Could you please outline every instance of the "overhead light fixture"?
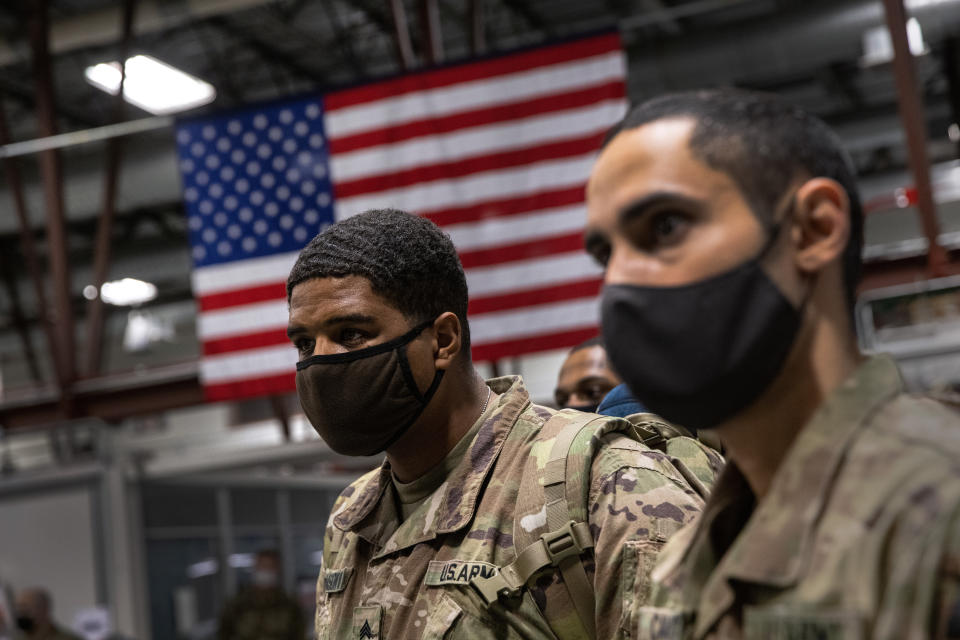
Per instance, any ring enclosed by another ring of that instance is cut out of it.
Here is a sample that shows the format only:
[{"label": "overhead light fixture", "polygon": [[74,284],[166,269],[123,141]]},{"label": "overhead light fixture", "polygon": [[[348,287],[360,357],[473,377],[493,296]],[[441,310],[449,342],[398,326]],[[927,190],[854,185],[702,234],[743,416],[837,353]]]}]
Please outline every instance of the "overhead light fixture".
[{"label": "overhead light fixture", "polygon": [[[154,284],[133,278],[123,278],[123,279],[104,283],[100,290],[100,296],[104,302],[117,306],[136,306],[155,299],[158,293],[157,288]],[[97,298],[97,288],[93,285],[87,285],[83,290],[83,294],[86,299],[91,300]]]},{"label": "overhead light fixture", "polygon": [[[878,26],[865,31],[862,38],[863,55],[860,60],[861,67],[868,67],[888,63],[894,59],[894,50],[889,30],[886,26]],[[909,49],[913,56],[921,56],[930,52],[924,40],[921,26],[917,18],[910,18],[906,24],[906,30]]]},{"label": "overhead light fixture", "polygon": [[[156,115],[165,115],[190,109],[212,102],[216,96],[216,90],[212,85],[155,58],[142,54],[128,58],[125,63],[124,98],[127,102]],[[85,77],[89,83],[112,95],[118,95],[121,78],[121,69],[118,61],[97,64],[86,68]]]}]

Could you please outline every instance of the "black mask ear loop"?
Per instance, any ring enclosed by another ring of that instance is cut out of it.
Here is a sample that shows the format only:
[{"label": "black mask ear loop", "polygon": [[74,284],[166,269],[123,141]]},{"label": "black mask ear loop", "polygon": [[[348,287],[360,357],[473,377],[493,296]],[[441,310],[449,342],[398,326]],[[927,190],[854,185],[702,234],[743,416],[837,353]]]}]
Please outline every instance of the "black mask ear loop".
[{"label": "black mask ear loop", "polygon": [[[793,217],[792,213],[796,207],[796,190],[789,197],[785,211],[770,227],[768,239],[758,255],[756,260],[759,265],[769,254],[773,249],[779,239],[779,235],[783,230],[787,224],[788,220]],[[797,309],[798,316],[802,318],[805,312],[808,303],[812,297],[814,287],[815,287],[817,276],[811,275],[803,278],[808,281],[808,285]]]},{"label": "black mask ear loop", "polygon": [[420,408],[407,425],[400,429],[396,435],[387,442],[384,448],[386,449],[399,439],[420,416],[423,412],[436,392],[443,378],[445,370],[441,369],[436,369],[434,377],[426,392],[421,393],[412,373],[406,351],[409,345],[420,333],[433,324],[435,320],[427,320],[410,332],[415,337],[396,348],[401,371],[408,388],[421,404]]}]

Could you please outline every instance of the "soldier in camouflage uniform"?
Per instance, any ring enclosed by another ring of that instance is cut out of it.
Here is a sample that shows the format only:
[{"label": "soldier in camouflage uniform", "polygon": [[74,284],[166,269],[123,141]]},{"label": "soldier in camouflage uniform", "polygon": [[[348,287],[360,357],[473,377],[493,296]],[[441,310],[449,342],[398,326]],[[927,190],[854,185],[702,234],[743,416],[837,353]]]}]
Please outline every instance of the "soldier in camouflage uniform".
[{"label": "soldier in camouflage uniform", "polygon": [[305,636],[305,622],[302,611],[296,601],[281,589],[280,582],[280,558],[278,552],[271,550],[264,550],[257,553],[254,566],[253,584],[241,592],[226,605],[221,613],[217,636],[217,640],[303,640]]},{"label": "soldier in camouflage uniform", "polygon": [[609,137],[588,183],[588,248],[607,267],[602,319],[606,341],[617,341],[612,363],[644,404],[666,418],[720,434],[729,461],[700,516],[668,542],[652,575],[654,591],[648,603],[634,603],[632,637],[666,639],[960,639],[960,417],[936,401],[906,394],[895,363],[888,357],[860,355],[851,321],[862,243],[862,217],[853,172],[834,135],[817,119],[772,97],[729,90],[666,95],[635,108]]},{"label": "soldier in camouflage uniform", "polygon": [[[298,390],[306,415],[332,449],[352,456],[388,452],[382,465],[350,485],[337,500],[327,528],[317,595],[316,630],[318,639],[587,638],[585,626],[555,568],[549,566],[531,576],[522,589],[486,600],[475,584],[504,577],[499,568],[518,560],[517,538],[535,538],[550,528],[543,490],[553,448],[568,424],[595,421],[612,429],[601,437],[573,444],[563,464],[578,473],[589,495],[571,500],[583,507],[587,542],[594,550],[578,559],[594,589],[596,638],[626,638],[632,603],[644,604],[654,555],[669,535],[701,509],[703,485],[712,483],[720,457],[690,438],[670,438],[672,453],[643,446],[624,422],[574,411],[560,413],[532,404],[520,377],[502,377],[483,383],[470,362],[466,281],[450,239],[429,221],[396,210],[368,211],[326,229],[303,250],[288,280],[290,315],[288,334],[299,351]],[[637,424],[653,440],[660,420],[650,416]],[[674,464],[672,455],[684,455],[684,463]]]}]

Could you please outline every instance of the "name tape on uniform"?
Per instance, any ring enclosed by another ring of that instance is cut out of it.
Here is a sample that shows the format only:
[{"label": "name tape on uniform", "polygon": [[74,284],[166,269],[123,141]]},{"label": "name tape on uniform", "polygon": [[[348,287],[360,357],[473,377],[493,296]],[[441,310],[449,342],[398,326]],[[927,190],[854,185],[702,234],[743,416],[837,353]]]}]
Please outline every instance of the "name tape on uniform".
[{"label": "name tape on uniform", "polygon": [[429,561],[425,582],[426,586],[438,586],[450,584],[468,584],[471,579],[478,576],[488,578],[497,572],[497,566],[486,562],[450,560],[452,561]]}]

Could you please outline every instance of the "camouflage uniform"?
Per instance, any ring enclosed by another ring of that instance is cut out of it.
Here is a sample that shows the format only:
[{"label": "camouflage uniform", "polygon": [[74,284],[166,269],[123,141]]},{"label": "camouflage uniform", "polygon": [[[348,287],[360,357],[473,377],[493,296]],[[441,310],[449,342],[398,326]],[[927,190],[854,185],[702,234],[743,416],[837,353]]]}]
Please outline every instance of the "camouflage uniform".
[{"label": "camouflage uniform", "polygon": [[[515,522],[535,528],[543,514],[518,512],[520,478],[550,450],[551,443],[538,438],[541,427],[556,412],[532,404],[520,378],[507,376],[487,382],[497,394],[495,409],[484,421],[463,460],[411,517],[401,523],[387,463],[359,479],[345,490],[337,502],[327,528],[317,596],[316,630],[319,640],[353,638],[403,640],[417,638],[472,639],[554,638],[541,613],[546,606],[556,611],[573,611],[572,602],[550,568],[516,600],[487,608],[467,583],[471,576],[484,575],[516,558],[513,537]],[[663,541],[701,508],[702,500],[664,455],[614,432],[593,459],[589,507],[597,564],[587,567],[596,591],[598,638],[624,638],[622,612],[631,610],[630,602],[646,597],[647,573]],[[710,478],[716,460],[699,449],[687,465]]]},{"label": "camouflage uniform", "polygon": [[701,516],[668,543],[652,575],[654,586],[650,604],[637,609],[635,630],[637,638],[859,639],[892,640],[960,638],[960,417],[936,401],[905,394],[894,361],[883,356],[869,359],[819,409],[797,437],[776,474],[767,495],[757,505],[744,478],[732,462],[722,474]]},{"label": "camouflage uniform", "polygon": [[306,633],[306,623],[301,609],[295,600],[278,588],[262,591],[252,588],[243,591],[228,603],[221,614],[217,636],[217,640],[302,640]]}]

